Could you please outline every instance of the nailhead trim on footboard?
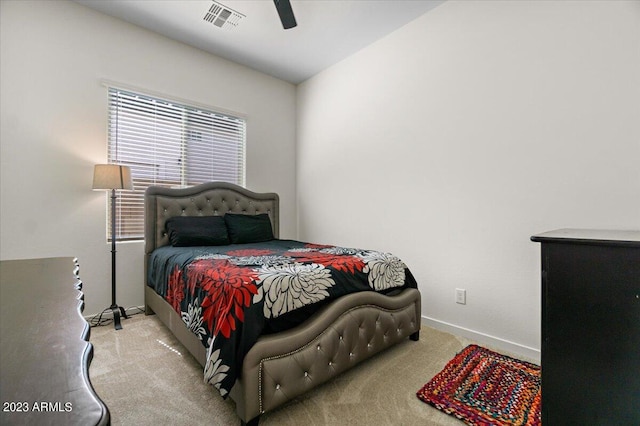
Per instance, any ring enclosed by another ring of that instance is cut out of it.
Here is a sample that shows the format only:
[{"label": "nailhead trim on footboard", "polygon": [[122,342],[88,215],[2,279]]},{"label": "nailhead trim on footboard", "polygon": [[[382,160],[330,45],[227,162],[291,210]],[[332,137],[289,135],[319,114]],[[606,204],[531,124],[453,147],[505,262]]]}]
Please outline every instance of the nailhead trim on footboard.
[{"label": "nailhead trim on footboard", "polygon": [[388,310],[372,305],[365,305],[356,307],[344,313],[327,329],[307,344],[292,352],[262,359],[259,370],[259,405],[260,413],[264,413],[325,382],[381,351],[400,342],[419,329],[419,322],[416,316],[416,310],[413,305],[395,310]]}]

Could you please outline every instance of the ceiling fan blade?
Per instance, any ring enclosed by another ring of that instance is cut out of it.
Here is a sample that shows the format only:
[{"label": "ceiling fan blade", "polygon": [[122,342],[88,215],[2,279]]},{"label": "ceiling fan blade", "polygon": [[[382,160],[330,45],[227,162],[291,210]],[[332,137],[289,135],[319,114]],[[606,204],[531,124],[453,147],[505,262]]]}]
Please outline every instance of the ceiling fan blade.
[{"label": "ceiling fan blade", "polygon": [[289,0],[273,0],[282,23],[284,29],[288,29],[298,26]]}]

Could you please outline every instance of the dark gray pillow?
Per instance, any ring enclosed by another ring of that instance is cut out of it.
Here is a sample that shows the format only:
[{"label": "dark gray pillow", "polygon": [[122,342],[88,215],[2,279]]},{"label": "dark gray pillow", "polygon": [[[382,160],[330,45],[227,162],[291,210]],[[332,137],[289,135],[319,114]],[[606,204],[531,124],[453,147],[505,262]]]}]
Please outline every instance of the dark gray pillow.
[{"label": "dark gray pillow", "polygon": [[235,244],[260,242],[269,241],[274,239],[271,223],[268,214],[249,215],[237,214],[231,214],[227,213],[224,217],[231,242]]},{"label": "dark gray pillow", "polygon": [[166,224],[166,228],[172,246],[178,247],[195,246],[209,246],[226,245],[230,243],[227,228],[223,217],[217,216],[176,216],[167,220]]}]

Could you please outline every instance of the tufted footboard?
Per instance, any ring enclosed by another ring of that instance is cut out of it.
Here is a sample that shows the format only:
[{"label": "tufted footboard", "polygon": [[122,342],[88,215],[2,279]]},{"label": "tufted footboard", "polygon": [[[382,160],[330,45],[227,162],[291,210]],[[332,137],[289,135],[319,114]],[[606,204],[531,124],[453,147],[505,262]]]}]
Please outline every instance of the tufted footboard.
[{"label": "tufted footboard", "polygon": [[[248,353],[243,363],[242,377],[233,388],[230,395],[236,404],[236,411],[243,423],[257,424],[260,415],[271,410],[327,381],[381,351],[402,341],[408,337],[417,341],[420,325],[420,292],[416,289],[406,289],[394,296],[385,296],[372,292],[365,292],[348,295],[329,305],[298,327],[284,332],[261,337]],[[203,345],[184,325],[183,321],[168,303],[147,286],[145,293],[148,314],[155,313],[203,366],[205,360],[205,350]]]},{"label": "tufted footboard", "polygon": [[236,402],[236,410],[240,418],[245,422],[253,420],[256,424],[258,416],[275,408],[340,374],[377,353],[404,340],[410,335],[416,341],[420,326],[420,292],[416,289],[408,289],[395,296],[385,296],[371,292],[356,293],[342,298],[329,306],[301,326],[283,333],[261,338],[244,359],[242,378],[232,390],[231,396]]}]

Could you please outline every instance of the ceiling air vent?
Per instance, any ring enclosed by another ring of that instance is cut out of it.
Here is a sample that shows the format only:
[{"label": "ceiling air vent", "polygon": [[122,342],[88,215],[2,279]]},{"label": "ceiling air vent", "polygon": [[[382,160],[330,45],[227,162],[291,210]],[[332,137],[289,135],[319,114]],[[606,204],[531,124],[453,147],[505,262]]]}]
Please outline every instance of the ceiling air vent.
[{"label": "ceiling air vent", "polygon": [[240,20],[246,16],[214,0],[213,3],[205,15],[203,19],[208,22],[220,28],[232,28],[237,26]]}]

